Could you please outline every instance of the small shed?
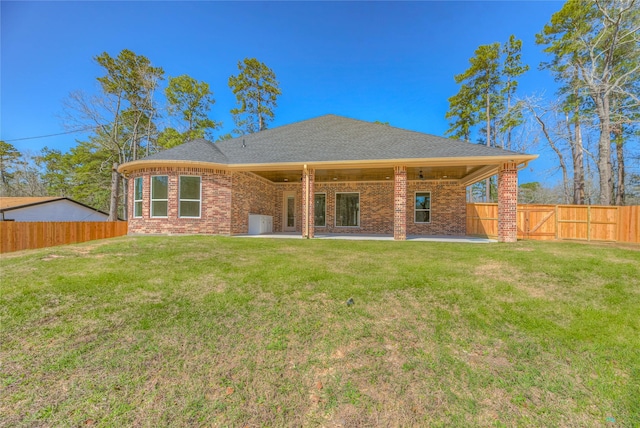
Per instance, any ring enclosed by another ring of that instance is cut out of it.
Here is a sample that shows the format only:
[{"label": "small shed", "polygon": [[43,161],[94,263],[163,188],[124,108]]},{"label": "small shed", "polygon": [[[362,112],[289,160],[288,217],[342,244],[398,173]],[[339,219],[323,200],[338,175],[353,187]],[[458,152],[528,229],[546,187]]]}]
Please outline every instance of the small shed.
[{"label": "small shed", "polygon": [[98,222],[107,220],[109,214],[68,198],[64,197],[2,197],[0,200],[0,221],[37,222],[67,222],[71,221],[86,222],[94,221]]}]

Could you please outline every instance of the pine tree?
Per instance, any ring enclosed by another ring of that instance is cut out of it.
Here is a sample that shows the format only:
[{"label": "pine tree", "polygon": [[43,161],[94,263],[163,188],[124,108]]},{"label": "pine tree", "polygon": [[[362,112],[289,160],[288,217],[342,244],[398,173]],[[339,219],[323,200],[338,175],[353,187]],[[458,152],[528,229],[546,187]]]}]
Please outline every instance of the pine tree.
[{"label": "pine tree", "polygon": [[241,135],[261,131],[267,128],[269,122],[274,119],[274,110],[277,105],[277,98],[281,93],[275,73],[263,63],[254,58],[246,58],[238,63],[239,75],[229,77],[229,86],[236,97],[239,106],[231,110],[236,126],[234,133]]}]

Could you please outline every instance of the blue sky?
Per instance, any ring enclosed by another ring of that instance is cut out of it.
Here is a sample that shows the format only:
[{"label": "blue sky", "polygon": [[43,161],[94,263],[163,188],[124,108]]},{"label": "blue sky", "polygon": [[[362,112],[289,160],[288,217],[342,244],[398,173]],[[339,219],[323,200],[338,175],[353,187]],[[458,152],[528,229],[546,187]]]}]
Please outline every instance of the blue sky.
[{"label": "blue sky", "polygon": [[[73,90],[95,91],[102,71],[92,58],[105,51],[115,57],[123,48],[147,56],[154,65],[163,67],[168,77],[186,74],[210,84],[216,101],[210,116],[225,123],[221,133],[231,132],[234,124],[229,110],[235,106],[235,99],[227,85],[228,77],[237,73],[237,62],[246,57],[256,57],[275,71],[282,90],[273,127],[329,113],[370,121],[387,121],[394,126],[443,136],[448,126],[444,116],[448,108],[447,98],[459,91],[453,76],[463,72],[478,45],[506,41],[511,33],[523,40],[523,59],[532,68],[521,80],[520,95],[536,93],[554,94],[554,83],[548,72],[537,69],[544,56],[533,38],[562,6],[562,2],[538,1],[487,2],[483,1],[413,2],[25,2],[1,1],[0,6],[1,17],[0,98],[0,138],[7,140],[66,132],[62,124],[63,102]],[[67,151],[82,133],[11,142],[20,150],[39,150],[45,146]],[[543,159],[536,161],[521,176],[521,181],[545,181],[549,169],[548,152],[538,151]]]}]

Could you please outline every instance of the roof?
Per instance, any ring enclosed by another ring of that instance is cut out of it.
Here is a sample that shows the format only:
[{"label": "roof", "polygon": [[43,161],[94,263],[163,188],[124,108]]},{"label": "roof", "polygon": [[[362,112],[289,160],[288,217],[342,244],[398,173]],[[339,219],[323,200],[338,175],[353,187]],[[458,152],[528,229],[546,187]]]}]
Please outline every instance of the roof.
[{"label": "roof", "polygon": [[63,197],[2,197],[0,200],[0,211],[6,211],[33,205],[37,205],[43,203],[57,200],[64,199]]},{"label": "roof", "polygon": [[196,139],[164,151],[159,152],[144,158],[146,160],[171,160],[194,161],[203,161],[221,164],[228,164],[229,160],[220,150],[219,145],[203,139]]},{"label": "roof", "polygon": [[476,144],[330,114],[214,143],[203,139],[197,139],[147,157],[121,165],[118,170],[125,173],[141,167],[185,163],[213,163],[229,169],[264,170],[306,164],[312,166],[331,165],[396,163],[445,164],[455,164],[496,165],[503,161],[527,162],[538,157],[493,147]]},{"label": "roof", "polygon": [[0,212],[5,212],[17,209],[20,209],[28,207],[63,200],[68,201],[108,216],[108,213],[97,209],[66,197],[0,197]]},{"label": "roof", "polygon": [[344,161],[353,160],[377,160],[423,158],[512,155],[516,153],[498,149],[379,124],[333,115],[327,115],[216,143],[221,152],[228,158],[231,164]]}]

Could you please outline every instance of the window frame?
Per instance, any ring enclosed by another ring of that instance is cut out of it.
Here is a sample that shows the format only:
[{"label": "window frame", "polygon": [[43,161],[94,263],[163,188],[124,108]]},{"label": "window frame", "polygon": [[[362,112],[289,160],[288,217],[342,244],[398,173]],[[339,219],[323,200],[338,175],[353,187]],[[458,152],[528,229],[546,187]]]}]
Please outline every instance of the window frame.
[{"label": "window frame", "polygon": [[[326,217],[327,209],[327,193],[325,192],[318,192],[314,193],[314,227],[323,228],[327,227],[327,221]],[[324,224],[322,225],[316,225],[315,222],[315,196],[318,195],[324,195]]]},{"label": "window frame", "polygon": [[[168,218],[169,210],[168,201],[169,203],[169,186],[170,184],[168,175],[153,175],[150,179],[150,218]],[[167,199],[154,199],[153,197],[154,177],[167,177]],[[167,215],[159,216],[154,214],[154,202],[167,202]]]},{"label": "window frame", "polygon": [[[178,218],[198,219],[201,218],[202,208],[202,177],[197,175],[180,175],[178,181]],[[199,199],[181,199],[181,181],[183,177],[198,178],[199,180]],[[181,213],[181,201],[190,202],[199,202],[199,211],[197,216],[183,216]]]},{"label": "window frame", "polygon": [[[143,206],[144,184],[144,178],[145,177],[141,176],[134,179],[133,202],[133,218],[143,218]],[[136,199],[137,183],[139,179],[141,184],[140,195],[140,199]],[[139,202],[140,206],[140,215],[136,215],[136,206]]]},{"label": "window frame", "polygon": [[[432,221],[432,191],[414,191],[414,224],[430,224]],[[417,206],[417,198],[418,194],[428,194],[429,200],[429,209],[419,209]],[[417,212],[429,212],[429,221],[427,222],[421,221],[417,221]]]},{"label": "window frame", "polygon": [[[360,192],[335,192],[334,196],[335,200],[334,207],[334,227],[339,228],[361,228],[361,211],[360,204],[361,196]],[[358,206],[357,221],[357,225],[353,226],[338,226],[337,224],[338,214],[337,216],[338,205],[337,200],[339,194],[358,194]]]}]

